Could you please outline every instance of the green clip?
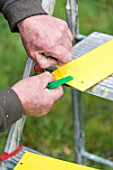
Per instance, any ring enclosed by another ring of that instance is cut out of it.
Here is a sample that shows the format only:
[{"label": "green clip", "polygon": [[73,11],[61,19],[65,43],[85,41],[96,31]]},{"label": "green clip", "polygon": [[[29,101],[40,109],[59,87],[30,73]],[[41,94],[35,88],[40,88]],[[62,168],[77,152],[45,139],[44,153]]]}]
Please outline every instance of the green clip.
[{"label": "green clip", "polygon": [[65,84],[65,83],[70,81],[74,79],[72,76],[67,76],[67,77],[57,80],[48,84],[47,87],[49,89],[53,89],[63,84]]}]

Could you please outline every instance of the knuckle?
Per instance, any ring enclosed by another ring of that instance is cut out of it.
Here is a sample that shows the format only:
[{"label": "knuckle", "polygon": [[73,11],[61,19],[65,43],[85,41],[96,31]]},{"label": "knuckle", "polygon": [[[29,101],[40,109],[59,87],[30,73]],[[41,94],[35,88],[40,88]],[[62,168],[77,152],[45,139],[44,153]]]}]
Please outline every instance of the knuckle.
[{"label": "knuckle", "polygon": [[46,38],[43,44],[44,50],[47,51],[49,50],[47,49],[51,49],[54,45],[55,41],[54,43],[53,38],[52,36],[47,38]]},{"label": "knuckle", "polygon": [[65,29],[69,27],[68,26],[66,22],[67,21],[63,21],[63,24]]},{"label": "knuckle", "polygon": [[[61,43],[63,46],[63,41],[67,41],[66,40],[65,37],[66,33],[65,28],[63,28],[61,34]],[[64,39],[65,39],[65,40],[64,40]]]},{"label": "knuckle", "polygon": [[65,62],[67,62],[71,61],[72,55],[71,53],[67,55],[64,59]]},{"label": "knuckle", "polygon": [[65,57],[67,58],[64,58],[63,62],[66,63],[67,63],[72,59],[69,57]]},{"label": "knuckle", "polygon": [[69,59],[68,57],[66,61],[69,62],[71,60],[70,56]]},{"label": "knuckle", "polygon": [[[63,33],[65,32],[66,28],[64,24],[60,26],[61,33]],[[62,35],[63,34],[61,34],[61,35]]]},{"label": "knuckle", "polygon": [[52,74],[47,71],[44,73],[46,77],[52,77]]},{"label": "knuckle", "polygon": [[62,25],[67,26],[67,22],[63,20],[60,21],[62,21]]},{"label": "knuckle", "polygon": [[48,67],[48,63],[46,58],[44,57],[43,56],[41,61],[41,58],[39,62],[38,62],[40,67],[44,69]]},{"label": "knuckle", "polygon": [[39,63],[39,66],[43,69],[47,68],[46,67],[46,64],[44,63]]},{"label": "knuckle", "polygon": [[64,21],[65,28],[66,26],[68,28],[67,22]]}]

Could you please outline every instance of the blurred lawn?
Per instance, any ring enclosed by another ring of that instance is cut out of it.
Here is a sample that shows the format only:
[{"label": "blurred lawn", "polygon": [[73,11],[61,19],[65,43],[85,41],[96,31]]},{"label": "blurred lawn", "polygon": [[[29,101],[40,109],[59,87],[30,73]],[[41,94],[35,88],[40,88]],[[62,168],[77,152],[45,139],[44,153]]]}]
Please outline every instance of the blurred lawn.
[{"label": "blurred lawn", "polygon": [[[74,142],[73,131],[73,120],[71,98],[70,88],[65,88],[65,94],[54,106],[49,114],[43,117],[39,118],[28,117],[26,123],[22,139],[22,143],[27,146],[53,156],[59,158],[70,161],[75,162]],[[86,147],[88,151],[110,159],[113,160],[113,137],[112,133],[113,125],[113,105],[111,101],[104,100],[94,96],[83,93],[83,109],[85,126],[86,134]],[[8,86],[12,86],[13,84],[21,79],[27,57],[23,47],[20,39],[19,34],[11,34],[7,24],[1,14],[0,16],[0,73],[1,80],[0,83],[0,89]],[[83,34],[87,35],[94,31],[97,31],[109,34],[113,34],[113,18],[112,14],[113,10],[113,0],[79,0],[80,31]],[[53,15],[66,20],[65,13],[65,0],[57,0],[56,9]],[[105,170],[109,170],[113,169],[93,162],[86,161],[87,165]],[[4,151],[3,150],[3,146],[5,143],[7,133],[3,134],[0,134],[0,152]]]}]

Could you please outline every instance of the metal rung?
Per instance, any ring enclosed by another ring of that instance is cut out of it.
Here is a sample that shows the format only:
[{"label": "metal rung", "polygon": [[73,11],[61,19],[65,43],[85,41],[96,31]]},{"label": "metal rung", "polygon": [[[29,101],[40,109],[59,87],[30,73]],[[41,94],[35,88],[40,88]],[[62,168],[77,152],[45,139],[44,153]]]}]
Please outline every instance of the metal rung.
[{"label": "metal rung", "polygon": [[[74,122],[75,138],[76,144],[75,149],[76,147],[76,153],[77,163],[82,164],[84,164],[84,158],[86,158],[95,162],[96,162],[113,167],[113,162],[108,159],[105,159],[99,156],[89,153],[85,151],[85,130],[83,124],[83,118],[82,109],[81,102],[82,104],[81,97],[81,93],[78,91],[73,89],[72,93],[73,103]],[[113,36],[101,33],[95,32],[88,36],[83,40],[77,44],[73,47],[73,60],[79,57],[105,43],[113,39]],[[86,89],[86,93],[89,93],[93,95],[113,101],[113,75],[110,76],[101,82],[97,84],[91,88],[87,90]]]},{"label": "metal rung", "polygon": [[83,153],[82,151],[82,156],[91,160],[95,162],[101,163],[102,164],[107,165],[111,167],[113,167],[113,162],[103,158],[90,153],[84,151]]},{"label": "metal rung", "polygon": [[[73,60],[83,55],[97,47],[100,46],[108,41],[112,40],[113,38],[113,36],[109,35],[96,32],[93,33],[77,44],[73,47]],[[113,100],[113,75],[111,75],[111,76],[107,78],[101,82],[91,88],[86,91],[86,92],[102,98],[107,98],[105,99]]]},{"label": "metal rung", "polygon": [[13,157],[5,161],[5,166],[10,169],[14,169],[14,168],[20,160],[24,154],[25,152],[29,152],[34,153],[39,155],[43,155],[46,156],[46,155],[42,153],[32,149],[25,146],[23,146],[22,150],[17,154]]}]

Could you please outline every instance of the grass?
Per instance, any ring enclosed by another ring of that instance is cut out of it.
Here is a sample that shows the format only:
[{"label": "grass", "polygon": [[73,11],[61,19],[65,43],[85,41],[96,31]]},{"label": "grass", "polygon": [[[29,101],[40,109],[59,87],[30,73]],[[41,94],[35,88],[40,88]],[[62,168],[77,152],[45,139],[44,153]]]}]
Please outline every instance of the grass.
[{"label": "grass", "polygon": [[[65,94],[54,106],[48,115],[38,118],[28,117],[25,125],[24,132],[22,138],[22,143],[27,146],[45,153],[55,157],[73,162],[75,162],[74,142],[73,131],[73,119],[71,97],[71,93],[69,88],[65,88]],[[86,147],[88,151],[104,157],[113,160],[113,137],[112,133],[113,125],[113,106],[111,101],[106,100],[90,95],[83,93],[83,110],[85,126],[86,143]],[[0,55],[0,89],[8,86],[12,86],[13,84],[21,79],[27,57],[19,36],[19,34],[12,34],[9,30],[8,25],[3,18],[1,14],[0,17]],[[112,12],[113,0],[91,0],[79,0],[79,4],[80,30],[81,33],[87,35],[94,31],[97,31],[113,35],[113,21]],[[62,19],[66,19],[65,12],[65,0],[57,0],[56,9],[53,15]],[[105,170],[111,170],[112,168],[91,162],[87,160],[87,165],[100,169]],[[7,133],[0,134],[0,152],[2,152],[5,144]]]}]

